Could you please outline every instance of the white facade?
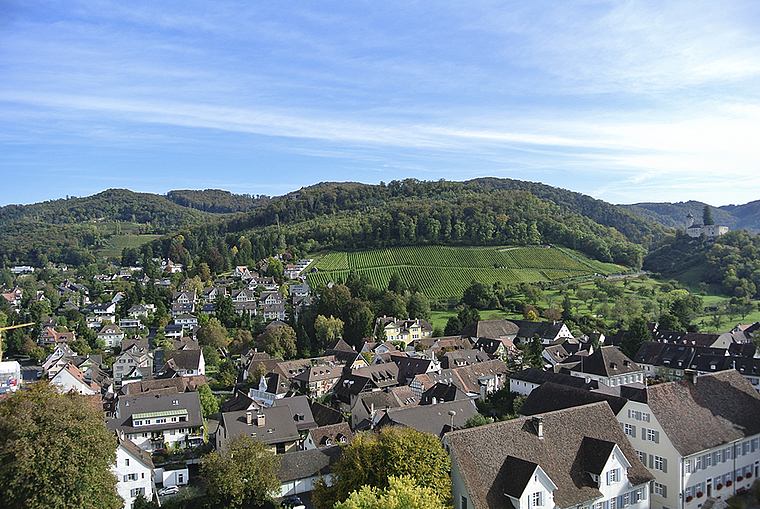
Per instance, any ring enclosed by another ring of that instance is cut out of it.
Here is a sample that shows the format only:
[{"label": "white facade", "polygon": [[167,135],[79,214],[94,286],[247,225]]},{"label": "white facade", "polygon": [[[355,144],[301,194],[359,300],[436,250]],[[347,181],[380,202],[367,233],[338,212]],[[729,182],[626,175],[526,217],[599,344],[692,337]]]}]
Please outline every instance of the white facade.
[{"label": "white facade", "polygon": [[748,489],[760,471],[760,435],[755,435],[728,444],[724,444],[683,457],[673,445],[647,404],[628,401],[617,417],[629,439],[644,463],[656,478],[652,484],[651,509],[696,509],[704,503],[707,497],[726,499],[735,494],[737,489],[744,488]]},{"label": "white facade", "polygon": [[117,479],[117,491],[124,501],[124,509],[131,509],[136,498],[141,494],[148,500],[154,499],[155,486],[152,471],[149,466],[142,462],[140,458],[133,454],[126,448],[120,444],[116,451],[116,464],[111,468]]}]

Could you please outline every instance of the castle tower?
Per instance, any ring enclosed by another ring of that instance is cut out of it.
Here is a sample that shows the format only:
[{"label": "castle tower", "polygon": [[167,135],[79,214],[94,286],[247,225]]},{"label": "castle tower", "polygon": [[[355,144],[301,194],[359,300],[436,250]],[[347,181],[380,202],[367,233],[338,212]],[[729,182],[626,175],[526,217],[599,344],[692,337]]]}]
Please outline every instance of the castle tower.
[{"label": "castle tower", "polygon": [[694,223],[694,219],[693,215],[689,212],[686,217],[686,229],[690,228]]}]

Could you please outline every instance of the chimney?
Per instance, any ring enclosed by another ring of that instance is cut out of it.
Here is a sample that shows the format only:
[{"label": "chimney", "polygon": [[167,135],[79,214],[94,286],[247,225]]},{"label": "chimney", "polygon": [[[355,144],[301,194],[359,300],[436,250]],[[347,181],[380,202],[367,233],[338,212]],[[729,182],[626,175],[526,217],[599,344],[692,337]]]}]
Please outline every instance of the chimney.
[{"label": "chimney", "polygon": [[544,436],[543,431],[543,421],[542,417],[535,417],[532,419],[533,423],[536,430],[537,435],[540,440],[543,440]]},{"label": "chimney", "polygon": [[246,424],[250,426],[252,425],[252,413],[251,411],[247,411],[246,414]]},{"label": "chimney", "polygon": [[262,427],[266,426],[265,425],[265,414],[262,413],[257,415],[257,426]]},{"label": "chimney", "polygon": [[687,370],[684,370],[685,377],[691,384],[696,385],[697,383],[697,379],[698,375],[696,370],[689,369],[685,369]]}]

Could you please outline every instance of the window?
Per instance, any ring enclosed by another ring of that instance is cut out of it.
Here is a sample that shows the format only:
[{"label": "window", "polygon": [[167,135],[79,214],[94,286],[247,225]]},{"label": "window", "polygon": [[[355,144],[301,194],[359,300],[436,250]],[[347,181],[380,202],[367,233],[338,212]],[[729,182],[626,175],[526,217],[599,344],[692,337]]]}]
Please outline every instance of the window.
[{"label": "window", "polygon": [[646,429],[646,440],[651,442],[658,443],[659,443],[659,432],[655,430],[651,429]]},{"label": "window", "polygon": [[696,472],[702,469],[702,459],[701,457],[697,457],[695,460],[695,465],[694,472]]},{"label": "window", "polygon": [[125,474],[123,477],[123,481],[126,482],[130,481],[134,481],[138,479],[137,473],[131,473],[129,474]]},{"label": "window", "polygon": [[532,507],[537,507],[542,506],[544,505],[543,496],[543,492],[534,492],[531,497]]},{"label": "window", "polygon": [[666,485],[655,482],[653,482],[652,486],[652,490],[655,495],[658,495],[666,498],[667,496],[667,490]]},{"label": "window", "polygon": [[653,455],[652,454],[653,460],[653,467],[654,469],[659,470],[665,472],[667,471],[667,460],[664,458],[659,456]]},{"label": "window", "polygon": [[141,495],[145,496],[145,488],[141,487],[139,488],[135,488],[130,491],[130,493],[131,497],[135,498]]},{"label": "window", "polygon": [[636,435],[636,428],[635,426],[628,423],[624,423],[623,426],[624,431],[625,435],[629,436],[630,437],[635,437]]},{"label": "window", "polygon": [[617,499],[618,498],[614,497],[609,500],[609,509],[617,509]]},{"label": "window", "polygon": [[609,485],[613,483],[621,481],[620,480],[620,469],[614,469],[607,472],[607,484]]},{"label": "window", "polygon": [[127,457],[125,460],[125,466],[129,466],[129,460]]},{"label": "window", "polygon": [[684,472],[687,473],[691,473],[691,461],[690,459],[686,459],[685,461],[684,459]]},{"label": "window", "polygon": [[468,501],[466,497],[465,496],[461,496],[461,509],[467,509],[468,507]]}]

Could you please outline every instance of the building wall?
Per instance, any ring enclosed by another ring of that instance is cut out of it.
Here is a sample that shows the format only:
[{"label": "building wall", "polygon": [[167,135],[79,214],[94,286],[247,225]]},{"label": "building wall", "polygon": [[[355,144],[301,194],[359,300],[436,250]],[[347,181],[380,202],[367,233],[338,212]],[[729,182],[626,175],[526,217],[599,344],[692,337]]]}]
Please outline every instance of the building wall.
[{"label": "building wall", "polygon": [[[656,478],[652,485],[651,502],[651,509],[675,509],[680,507],[680,496],[682,489],[680,474],[681,468],[681,456],[670,441],[648,405],[632,401],[628,401],[617,417],[630,441],[645,465]],[[630,434],[635,427],[635,437]],[[659,457],[666,461],[656,461]],[[650,439],[656,437],[656,441]]]},{"label": "building wall", "polygon": [[120,446],[116,451],[116,465],[112,466],[112,470],[117,479],[117,491],[124,501],[124,509],[131,509],[137,495],[136,490],[142,489],[146,499],[152,500],[154,492],[154,484],[150,469],[137,458],[130,454],[125,448]]}]

